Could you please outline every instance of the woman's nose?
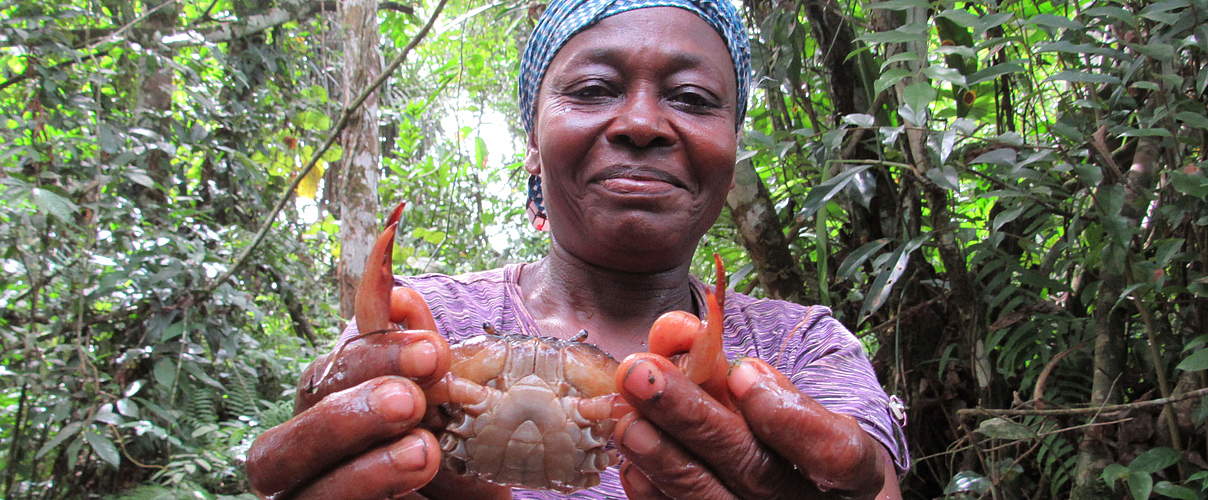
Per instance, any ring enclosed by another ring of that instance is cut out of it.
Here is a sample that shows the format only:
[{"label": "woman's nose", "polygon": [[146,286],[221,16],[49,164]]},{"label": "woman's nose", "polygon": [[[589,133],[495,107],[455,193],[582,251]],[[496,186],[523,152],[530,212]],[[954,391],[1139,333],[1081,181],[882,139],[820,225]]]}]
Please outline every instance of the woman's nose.
[{"label": "woman's nose", "polygon": [[622,107],[617,110],[617,115],[606,132],[608,140],[612,143],[636,148],[646,148],[670,146],[676,142],[674,132],[659,101],[659,97],[656,93],[641,91],[630,94]]}]

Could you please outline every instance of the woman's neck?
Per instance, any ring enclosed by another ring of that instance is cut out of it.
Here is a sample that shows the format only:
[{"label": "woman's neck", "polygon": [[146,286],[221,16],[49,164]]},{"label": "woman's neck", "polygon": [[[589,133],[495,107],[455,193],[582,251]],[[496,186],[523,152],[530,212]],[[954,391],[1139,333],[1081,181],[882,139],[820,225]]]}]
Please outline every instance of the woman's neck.
[{"label": "woman's neck", "polygon": [[691,290],[688,262],[669,270],[652,273],[632,273],[607,269],[582,261],[554,244],[548,256],[538,262],[525,267],[518,280],[523,299],[543,335],[567,338],[584,329],[588,331],[588,341],[619,358],[634,352],[642,351],[650,327],[659,315],[672,310],[694,311],[695,307]]}]

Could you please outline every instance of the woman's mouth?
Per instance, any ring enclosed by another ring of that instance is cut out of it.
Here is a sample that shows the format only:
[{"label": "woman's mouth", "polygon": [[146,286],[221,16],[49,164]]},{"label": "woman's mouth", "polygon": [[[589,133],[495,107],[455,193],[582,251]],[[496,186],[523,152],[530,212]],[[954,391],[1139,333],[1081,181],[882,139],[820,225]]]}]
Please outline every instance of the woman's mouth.
[{"label": "woman's mouth", "polygon": [[621,167],[615,167],[607,170],[598,177],[598,183],[608,191],[623,194],[661,194],[675,189],[684,187],[683,183],[673,176],[663,171],[645,168]]}]

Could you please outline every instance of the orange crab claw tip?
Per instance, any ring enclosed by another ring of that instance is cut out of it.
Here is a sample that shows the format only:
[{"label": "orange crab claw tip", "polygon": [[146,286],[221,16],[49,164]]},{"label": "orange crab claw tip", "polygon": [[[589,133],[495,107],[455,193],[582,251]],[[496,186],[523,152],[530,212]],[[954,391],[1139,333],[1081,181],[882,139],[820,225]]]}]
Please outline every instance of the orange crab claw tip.
[{"label": "orange crab claw tip", "polygon": [[407,202],[402,201],[393,209],[389,217],[387,218],[386,225],[389,226],[396,224],[401,218],[401,214]]}]

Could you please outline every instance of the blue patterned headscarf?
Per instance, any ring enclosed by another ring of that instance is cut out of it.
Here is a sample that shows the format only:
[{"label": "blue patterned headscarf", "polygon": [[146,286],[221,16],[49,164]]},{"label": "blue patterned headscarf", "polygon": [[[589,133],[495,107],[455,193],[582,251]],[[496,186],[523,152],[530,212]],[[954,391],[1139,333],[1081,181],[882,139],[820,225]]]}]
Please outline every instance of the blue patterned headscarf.
[{"label": "blue patterned headscarf", "polygon": [[[551,0],[541,16],[522,57],[519,78],[519,96],[522,119],[526,132],[532,134],[535,111],[535,99],[549,65],[559,50],[576,34],[610,16],[637,9],[651,7],[677,7],[693,12],[715,29],[725,43],[734,66],[737,86],[736,130],[740,128],[745,116],[751,81],[750,47],[747,33],[738,13],[729,0]],[[530,218],[538,229],[547,229],[539,177],[531,176],[528,187]]]}]

